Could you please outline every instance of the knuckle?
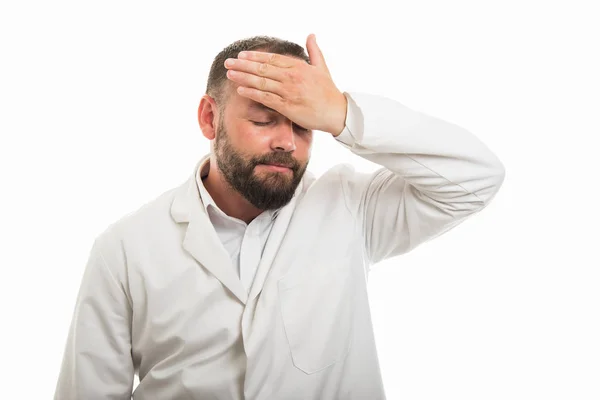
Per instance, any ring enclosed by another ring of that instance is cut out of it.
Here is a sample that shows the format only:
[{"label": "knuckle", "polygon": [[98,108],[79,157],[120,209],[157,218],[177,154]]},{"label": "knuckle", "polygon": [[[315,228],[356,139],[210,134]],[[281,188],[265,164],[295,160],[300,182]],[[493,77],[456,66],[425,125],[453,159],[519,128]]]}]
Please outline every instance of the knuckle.
[{"label": "knuckle", "polygon": [[262,75],[266,74],[268,69],[268,64],[264,63],[260,63],[258,67],[258,72]]},{"label": "knuckle", "polygon": [[278,54],[274,54],[274,53],[269,56],[269,63],[271,64],[275,64],[278,60],[279,59]]},{"label": "knuckle", "polygon": [[259,94],[260,98],[265,102],[270,102],[271,98],[272,95],[268,92],[261,91]]},{"label": "knuckle", "polygon": [[303,85],[298,83],[291,85],[290,91],[293,96],[300,97],[302,96],[305,90]]},{"label": "knuckle", "polygon": [[295,99],[298,95],[297,85],[291,84],[289,85],[288,85],[286,89],[287,97],[291,99]]},{"label": "knuckle", "polygon": [[259,80],[259,87],[261,90],[265,90],[267,85],[267,81],[265,77],[261,77]]},{"label": "knuckle", "polygon": [[286,78],[292,83],[294,83],[294,84],[298,82],[298,75],[293,71],[286,71],[285,74]]}]

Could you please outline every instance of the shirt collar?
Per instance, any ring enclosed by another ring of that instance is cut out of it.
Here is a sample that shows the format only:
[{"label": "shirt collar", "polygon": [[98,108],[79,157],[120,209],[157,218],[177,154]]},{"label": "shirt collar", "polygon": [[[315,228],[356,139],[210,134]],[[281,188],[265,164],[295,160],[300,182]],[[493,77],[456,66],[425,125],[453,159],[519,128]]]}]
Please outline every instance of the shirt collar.
[{"label": "shirt collar", "polygon": [[[205,209],[208,214],[210,207],[221,212],[219,213],[225,214],[218,206],[210,194],[206,189],[204,185],[203,179],[208,175],[210,168],[210,159],[209,156],[206,160],[201,163],[197,171],[196,176],[196,180],[199,191],[200,197],[204,205]],[[263,212],[270,216],[273,221],[278,215],[281,209],[282,208],[274,210],[267,210]]]}]

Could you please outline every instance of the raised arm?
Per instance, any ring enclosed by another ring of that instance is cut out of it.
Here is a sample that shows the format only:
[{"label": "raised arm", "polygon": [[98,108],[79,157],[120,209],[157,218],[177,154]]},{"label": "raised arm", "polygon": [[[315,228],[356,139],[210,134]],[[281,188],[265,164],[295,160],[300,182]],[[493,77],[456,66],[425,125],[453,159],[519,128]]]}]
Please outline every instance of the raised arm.
[{"label": "raised arm", "polygon": [[342,93],[335,84],[313,34],[307,37],[307,48],[311,63],[284,55],[255,51],[239,53],[238,58],[226,60],[227,77],[238,85],[238,93],[275,110],[305,128],[329,132],[356,154],[382,166],[376,173],[360,174],[349,169],[339,172],[346,191],[346,202],[352,213],[362,221],[367,255],[372,263],[409,251],[421,243],[447,231],[486,206],[498,191],[504,179],[504,167],[497,157],[473,134],[456,125],[411,109],[393,100],[384,97],[357,93]]},{"label": "raised arm", "polygon": [[411,109],[390,98],[360,93],[345,93],[348,103],[346,126],[336,139],[355,154],[382,166],[373,173],[357,173],[349,168],[341,173],[348,207],[362,223],[367,254],[372,263],[410,251],[420,244],[449,230],[470,216],[486,207],[501,187],[505,174],[503,165],[494,153],[475,136],[467,130],[456,125]]}]

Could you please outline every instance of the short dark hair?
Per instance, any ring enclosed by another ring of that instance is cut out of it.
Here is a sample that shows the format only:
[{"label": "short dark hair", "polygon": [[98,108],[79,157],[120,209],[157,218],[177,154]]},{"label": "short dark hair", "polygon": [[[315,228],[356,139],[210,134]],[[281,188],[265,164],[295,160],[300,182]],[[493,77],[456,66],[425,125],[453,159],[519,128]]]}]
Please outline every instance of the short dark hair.
[{"label": "short dark hair", "polygon": [[205,93],[214,98],[219,109],[223,110],[229,94],[227,88],[228,79],[226,75],[227,71],[224,65],[225,60],[229,58],[237,58],[240,51],[262,51],[292,56],[303,60],[310,64],[310,60],[303,47],[295,43],[275,37],[267,36],[256,36],[239,40],[234,42],[225,48],[215,57],[210,70]]}]

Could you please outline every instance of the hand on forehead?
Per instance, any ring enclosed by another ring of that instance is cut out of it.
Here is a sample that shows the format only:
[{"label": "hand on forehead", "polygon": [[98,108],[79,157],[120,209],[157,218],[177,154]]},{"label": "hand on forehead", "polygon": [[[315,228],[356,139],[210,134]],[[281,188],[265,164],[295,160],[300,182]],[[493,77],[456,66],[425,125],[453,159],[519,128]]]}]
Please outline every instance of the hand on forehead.
[{"label": "hand on forehead", "polygon": [[241,51],[237,58],[225,59],[224,66],[228,69],[227,78],[239,85],[236,90],[241,96],[259,103],[308,129],[314,129],[337,134],[344,128],[347,102],[342,92],[338,90],[332,79],[323,55],[316,42],[316,38],[311,34],[306,41],[310,62],[291,56],[260,51]]}]

